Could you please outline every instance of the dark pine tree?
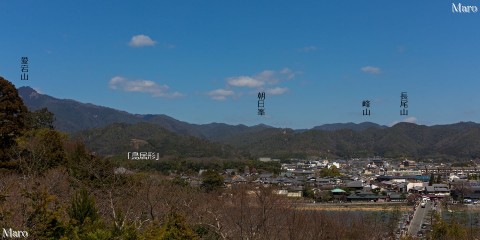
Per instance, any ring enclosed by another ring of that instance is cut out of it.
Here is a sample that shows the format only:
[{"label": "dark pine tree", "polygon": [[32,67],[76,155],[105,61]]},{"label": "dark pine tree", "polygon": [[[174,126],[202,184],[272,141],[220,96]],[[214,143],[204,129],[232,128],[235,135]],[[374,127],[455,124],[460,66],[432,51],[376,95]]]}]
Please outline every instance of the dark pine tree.
[{"label": "dark pine tree", "polygon": [[224,180],[222,176],[217,172],[213,170],[207,170],[202,174],[203,180],[202,187],[208,192],[215,191],[219,189],[223,186]]},{"label": "dark pine tree", "polygon": [[432,185],[434,182],[434,175],[435,174],[431,173],[429,181],[428,186],[432,186]]},{"label": "dark pine tree", "polygon": [[18,93],[14,85],[10,82],[2,77],[0,77],[0,146],[0,165],[2,165],[1,163],[10,160],[9,153],[10,148],[15,145],[15,138],[19,136],[25,127],[25,118],[28,111]]}]

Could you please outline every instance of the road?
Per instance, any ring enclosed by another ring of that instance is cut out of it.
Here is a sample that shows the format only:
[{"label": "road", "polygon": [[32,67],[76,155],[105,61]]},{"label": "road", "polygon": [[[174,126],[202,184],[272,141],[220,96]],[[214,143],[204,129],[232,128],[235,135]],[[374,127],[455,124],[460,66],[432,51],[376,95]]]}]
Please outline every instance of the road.
[{"label": "road", "polygon": [[421,228],[421,226],[429,209],[431,209],[432,205],[431,201],[427,201],[425,208],[421,208],[420,205],[417,208],[414,214],[414,216],[411,222],[408,230],[408,234],[412,236],[416,236],[418,232]]}]

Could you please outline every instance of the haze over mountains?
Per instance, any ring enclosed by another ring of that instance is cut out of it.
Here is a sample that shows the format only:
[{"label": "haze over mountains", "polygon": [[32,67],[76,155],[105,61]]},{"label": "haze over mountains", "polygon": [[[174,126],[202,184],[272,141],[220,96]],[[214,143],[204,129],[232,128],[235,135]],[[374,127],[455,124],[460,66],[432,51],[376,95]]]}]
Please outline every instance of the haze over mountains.
[{"label": "haze over mountains", "polygon": [[480,123],[464,122],[447,125],[426,126],[409,123],[400,123],[390,127],[368,122],[358,124],[352,123],[327,124],[307,130],[296,130],[270,127],[266,125],[247,126],[243,125],[230,125],[222,123],[198,124],[183,122],[162,114],[156,115],[140,115],[71,100],[64,100],[41,94],[28,87],[20,87],[19,92],[29,110],[34,110],[46,107],[56,115],[55,127],[59,130],[67,132],[83,139],[90,149],[104,155],[123,155],[127,147],[158,152],[164,155],[173,155],[187,157],[210,157],[215,156],[228,158],[239,155],[239,151],[253,156],[268,156],[281,158],[314,156],[345,157],[343,158],[373,156],[427,158],[455,160],[453,159],[470,159],[480,157]]}]

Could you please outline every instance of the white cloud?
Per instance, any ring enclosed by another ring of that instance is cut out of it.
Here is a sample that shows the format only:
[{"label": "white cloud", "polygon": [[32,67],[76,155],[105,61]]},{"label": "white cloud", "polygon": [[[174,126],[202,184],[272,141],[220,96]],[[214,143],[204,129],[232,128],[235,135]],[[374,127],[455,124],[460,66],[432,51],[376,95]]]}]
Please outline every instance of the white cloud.
[{"label": "white cloud", "polygon": [[271,81],[275,74],[275,71],[271,70],[264,70],[255,76],[255,78],[259,79],[260,81],[267,82]]},{"label": "white cloud", "polygon": [[156,41],[152,40],[149,36],[141,34],[140,35],[136,35],[132,37],[130,42],[129,43],[130,46],[134,47],[138,47],[153,46],[156,44]]},{"label": "white cloud", "polygon": [[221,89],[217,89],[212,91],[211,91],[207,94],[214,100],[216,100],[221,101],[226,100],[227,97],[235,95],[234,94],[234,92],[230,90]]},{"label": "white cloud", "polygon": [[268,84],[269,85],[275,85],[282,81],[293,79],[295,77],[295,73],[289,68],[285,68],[279,71],[265,70],[253,76],[241,76],[228,78],[227,82],[230,86],[237,87],[241,87],[258,88]]},{"label": "white cloud", "polygon": [[300,52],[306,53],[316,51],[318,48],[315,46],[308,46],[298,49],[299,53]]},{"label": "white cloud", "polygon": [[417,118],[412,116],[413,117],[408,117],[400,121],[394,121],[394,122],[389,125],[392,126],[398,123],[403,122],[411,123],[415,123],[417,122]]},{"label": "white cloud", "polygon": [[261,72],[254,76],[254,78],[266,84],[273,85],[278,84],[280,81],[278,72],[271,70],[265,70]]},{"label": "white cloud", "polygon": [[286,88],[278,87],[274,87],[276,88],[267,89],[266,92],[268,94],[275,95],[279,95],[283,94],[288,91],[288,88],[284,87]]},{"label": "white cloud", "polygon": [[381,73],[381,69],[377,67],[369,66],[364,66],[366,67],[362,67],[361,70],[362,71],[366,73],[375,74],[379,74]]},{"label": "white cloud", "polygon": [[[278,87],[279,83],[293,79],[295,76],[295,72],[288,68],[284,68],[278,71],[270,70],[265,70],[251,76],[245,76],[247,75],[232,77],[226,79],[227,85],[224,89],[219,89],[211,91],[206,94],[215,100],[224,100],[231,96],[238,97],[242,96],[244,93],[249,94],[255,94],[259,91],[264,91],[269,94],[274,95],[278,95],[283,94],[289,90],[288,88],[284,87]],[[240,90],[236,91],[239,88],[248,88],[252,89],[245,92]],[[227,90],[232,89],[234,90]]]},{"label": "white cloud", "polygon": [[114,90],[121,90],[127,92],[139,92],[148,93],[155,97],[170,97],[168,98],[184,96],[178,92],[169,93],[169,86],[165,85],[160,85],[152,81],[148,80],[130,80],[124,77],[118,76],[114,76],[109,82],[109,87]]},{"label": "white cloud", "polygon": [[415,123],[417,122],[417,118],[415,117],[409,117],[404,119],[403,118],[402,122]]},{"label": "white cloud", "polygon": [[290,69],[289,68],[285,68],[281,70],[280,73],[287,76],[287,80],[288,78],[289,80],[294,78],[295,77],[295,73]]},{"label": "white cloud", "polygon": [[242,76],[238,77],[228,78],[228,84],[232,86],[239,87],[248,87],[252,88],[259,87],[263,86],[265,82],[251,77],[246,76]]},{"label": "white cloud", "polygon": [[36,87],[33,88],[37,93],[42,94],[43,94],[43,91],[39,88],[34,88]]}]

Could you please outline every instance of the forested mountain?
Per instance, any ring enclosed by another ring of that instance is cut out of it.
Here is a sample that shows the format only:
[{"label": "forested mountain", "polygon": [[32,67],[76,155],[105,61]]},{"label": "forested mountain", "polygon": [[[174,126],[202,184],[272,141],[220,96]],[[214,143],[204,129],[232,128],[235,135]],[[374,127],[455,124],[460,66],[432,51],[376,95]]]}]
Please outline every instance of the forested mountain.
[{"label": "forested mountain", "polygon": [[[105,107],[82,103],[72,100],[62,100],[41,94],[28,87],[21,87],[19,93],[28,108],[32,110],[46,107],[55,114],[57,129],[71,133],[84,130],[76,135],[82,138],[92,150],[105,155],[127,153],[126,149],[133,146],[132,139],[139,139],[138,143],[147,142],[140,148],[167,154],[190,156],[232,156],[236,154],[233,149],[256,156],[287,157],[303,157],[312,155],[338,157],[359,157],[376,155],[388,157],[422,157],[452,159],[456,158],[467,159],[480,157],[480,124],[467,122],[445,125],[426,126],[409,123],[399,123],[392,127],[388,127],[369,122],[327,124],[308,130],[298,130],[275,128],[265,125],[250,126],[240,125],[235,126],[221,123],[200,124],[192,124],[180,121],[165,115],[137,115]],[[233,147],[226,150],[225,143]],[[217,142],[222,144],[215,144],[211,142]]]},{"label": "forested mountain", "polygon": [[160,157],[165,156],[188,157],[213,157],[228,158],[237,157],[238,155],[235,149],[229,146],[204,140],[190,136],[179,135],[167,130],[164,128],[152,123],[138,123],[134,124],[116,123],[103,128],[86,130],[75,134],[75,138],[82,140],[90,150],[101,155],[123,155],[126,157],[128,152],[152,152],[159,153]]},{"label": "forested mountain", "polygon": [[55,124],[56,129],[69,133],[95,128],[104,127],[113,123],[127,123],[132,124],[142,122],[152,123],[178,134],[192,136],[199,138],[213,140],[221,140],[227,137],[242,133],[254,132],[271,127],[266,125],[261,125],[250,127],[243,125],[231,125],[219,123],[201,124],[192,124],[178,120],[163,114],[145,114],[147,115],[134,114],[106,107],[82,103],[73,100],[65,99],[58,99],[47,95],[41,94],[29,87],[20,87],[18,91],[23,100],[25,105],[31,110],[46,108],[55,115],[56,119]]},{"label": "forested mountain", "polygon": [[214,143],[189,136],[182,136],[169,131],[157,125],[148,123],[131,124],[113,124],[103,128],[87,130],[80,132],[76,136],[83,140],[91,150],[103,155],[120,155],[125,154],[129,151],[154,151],[165,155],[187,157],[212,157],[216,156],[224,158],[253,156],[258,157],[266,156],[278,158],[304,157],[311,156],[352,158],[350,157],[365,157],[374,156],[444,159],[470,159],[480,157],[480,124],[468,123],[460,123],[449,125],[431,127],[409,123],[399,123],[392,127],[383,129],[370,128],[361,132],[348,129],[329,131],[310,130],[299,133],[291,129],[270,128],[256,132],[242,134],[227,138],[220,143]]},{"label": "forested mountain", "polygon": [[[198,124],[192,124],[178,120],[163,114],[132,114],[127,112],[88,103],[82,103],[74,100],[64,99],[59,99],[40,93],[29,87],[21,87],[18,90],[26,106],[31,110],[46,108],[56,116],[55,127],[59,130],[70,133],[94,128],[103,127],[113,123],[132,123],[146,122],[156,124],[168,130],[178,134],[191,136],[214,141],[223,141],[239,134],[255,133],[273,127],[262,124],[250,127],[242,124],[234,126],[222,123]],[[343,129],[351,129],[355,131],[362,131],[371,128],[387,128],[383,126],[370,122],[358,123],[344,123],[326,124],[314,127],[313,129],[329,131],[333,131]]]},{"label": "forested mountain", "polygon": [[139,122],[141,119],[135,115],[125,112],[106,107],[97,106],[92,104],[86,104],[67,99],[58,99],[47,95],[41,94],[29,87],[20,87],[18,90],[20,96],[23,100],[24,103],[31,111],[43,108],[47,108],[50,112],[54,113],[56,119],[55,124],[55,129],[70,133],[81,130],[100,127],[116,122],[133,123]]},{"label": "forested mountain", "polygon": [[361,131],[365,130],[369,128],[375,128],[382,129],[387,128],[387,126],[381,125],[375,123],[369,122],[365,122],[357,124],[350,122],[348,123],[342,123],[326,124],[319,126],[318,126],[311,128],[315,130],[334,131],[344,129],[350,129],[354,131]]},{"label": "forested mountain", "polygon": [[269,129],[253,134],[244,134],[236,136],[224,142],[248,151],[255,156],[269,156],[276,157],[295,156],[304,157],[310,155],[338,157],[363,157],[375,155],[389,157],[446,158],[450,159],[457,158],[468,159],[480,157],[480,124],[467,122],[449,125],[435,126],[431,127],[409,123],[400,123],[388,128],[369,128],[360,132],[349,129],[345,129],[334,131],[328,131],[310,130],[298,133],[290,129]]}]

